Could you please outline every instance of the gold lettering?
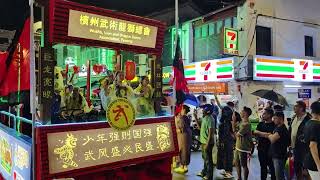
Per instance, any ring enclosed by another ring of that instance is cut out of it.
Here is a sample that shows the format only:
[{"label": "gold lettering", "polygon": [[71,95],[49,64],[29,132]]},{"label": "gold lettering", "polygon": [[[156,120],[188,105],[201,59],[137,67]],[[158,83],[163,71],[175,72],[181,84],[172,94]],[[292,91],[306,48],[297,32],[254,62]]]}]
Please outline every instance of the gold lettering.
[{"label": "gold lettering", "polygon": [[45,90],[47,91],[43,91],[42,96],[44,98],[48,98],[48,99],[52,98],[52,92],[49,90]]},{"label": "gold lettering", "polygon": [[117,30],[118,28],[118,22],[113,20],[111,20],[110,23],[110,30]]},{"label": "gold lettering", "polygon": [[141,35],[143,31],[143,27],[141,26],[136,26],[135,32],[136,34],[140,34]]},{"label": "gold lettering", "polygon": [[109,156],[107,154],[107,149],[105,148],[101,149],[99,149],[99,155],[98,159],[101,159],[103,157],[109,158]]},{"label": "gold lettering", "polygon": [[151,29],[148,27],[144,27],[144,32],[142,33],[146,36],[149,36],[150,34]]},{"label": "gold lettering", "polygon": [[109,23],[107,19],[100,19],[100,28],[103,28],[108,29],[109,28],[108,23]]},{"label": "gold lettering", "polygon": [[135,31],[135,25],[133,24],[128,24],[127,27],[127,32],[132,33],[136,32]]},{"label": "gold lettering", "polygon": [[86,161],[91,160],[95,160],[93,161],[97,160],[93,157],[93,153],[92,150],[88,150],[90,151],[85,152],[84,157],[85,155],[85,159]]},{"label": "gold lettering", "polygon": [[141,137],[141,129],[137,129],[139,130],[133,130],[133,135],[134,139],[140,139]]},{"label": "gold lettering", "polygon": [[104,141],[107,141],[107,138],[105,138],[105,134],[98,134],[97,137],[98,137],[97,142],[101,142],[103,145]]},{"label": "gold lettering", "polygon": [[44,78],[44,87],[48,87],[49,85],[49,87],[53,85],[52,83],[52,79],[50,78]]},{"label": "gold lettering", "polygon": [[115,147],[113,147],[112,150],[112,157],[121,157],[120,151],[119,150],[117,146]]},{"label": "gold lettering", "polygon": [[154,150],[153,147],[152,142],[151,141],[147,141],[146,144],[146,151],[149,151]]},{"label": "gold lettering", "polygon": [[100,27],[99,26],[99,18],[95,17],[91,17],[90,22],[90,26]]},{"label": "gold lettering", "polygon": [[144,129],[144,137],[151,137],[152,135],[152,130],[150,129]]},{"label": "gold lettering", "polygon": [[128,152],[129,153],[133,153],[132,149],[131,151],[131,146],[130,145],[126,145],[123,149],[123,154],[126,154]]},{"label": "gold lettering", "polygon": [[110,140],[108,141],[110,142],[119,141],[120,140],[119,133],[117,132],[111,132],[113,133],[109,133]]},{"label": "gold lettering", "polygon": [[87,25],[88,27],[89,23],[89,16],[84,15],[80,15],[80,25]]},{"label": "gold lettering", "polygon": [[119,22],[119,31],[126,32],[126,30],[127,24],[124,22]]},{"label": "gold lettering", "polygon": [[145,151],[142,149],[141,143],[135,143],[136,153],[141,152]]},{"label": "gold lettering", "polygon": [[88,136],[82,140],[86,141],[84,142],[86,143],[81,144],[84,146],[87,145],[90,141],[94,141],[94,139],[89,136]]},{"label": "gold lettering", "polygon": [[123,131],[122,134],[122,140],[131,140],[131,135],[130,131]]},{"label": "gold lettering", "polygon": [[51,67],[47,65],[48,66],[45,66],[43,70],[43,74],[48,73],[46,74],[51,74],[52,72]]}]

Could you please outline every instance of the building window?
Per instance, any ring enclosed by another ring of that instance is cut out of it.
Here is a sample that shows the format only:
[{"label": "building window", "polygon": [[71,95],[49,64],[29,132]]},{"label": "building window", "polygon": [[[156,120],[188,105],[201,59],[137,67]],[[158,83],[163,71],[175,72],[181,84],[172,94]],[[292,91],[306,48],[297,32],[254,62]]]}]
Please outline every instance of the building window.
[{"label": "building window", "polygon": [[210,24],[209,22],[209,36],[215,34],[215,23],[211,22]]},{"label": "building window", "polygon": [[221,30],[223,26],[223,21],[219,20],[221,21],[217,21],[217,34],[220,34],[221,32]]},{"label": "building window", "polygon": [[237,28],[237,17],[233,17],[232,20],[232,26],[233,28]]},{"label": "building window", "polygon": [[232,22],[231,18],[226,18],[224,21],[224,27],[231,28],[232,26]]},{"label": "building window", "polygon": [[313,47],[313,37],[309,36],[304,36],[305,42],[305,56],[309,56],[312,57],[314,56]]},{"label": "building window", "polygon": [[208,24],[206,24],[202,25],[202,26],[201,30],[202,28],[201,37],[204,38],[208,36]]},{"label": "building window", "polygon": [[272,49],[271,28],[259,26],[256,26],[256,54],[259,55],[264,55],[271,56],[272,54]]}]

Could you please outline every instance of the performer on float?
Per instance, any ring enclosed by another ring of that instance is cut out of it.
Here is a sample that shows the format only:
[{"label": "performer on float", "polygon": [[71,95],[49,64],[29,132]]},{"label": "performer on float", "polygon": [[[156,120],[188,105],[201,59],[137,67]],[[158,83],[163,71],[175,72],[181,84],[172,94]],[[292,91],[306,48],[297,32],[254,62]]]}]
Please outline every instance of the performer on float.
[{"label": "performer on float", "polygon": [[109,87],[109,95],[111,98],[111,100],[115,98],[128,98],[126,99],[131,100],[134,98],[134,94],[135,94],[132,88],[133,87],[128,86],[124,81],[124,73],[121,71],[117,71],[115,74],[115,79],[114,83],[110,86]]},{"label": "performer on float", "polygon": [[151,85],[149,83],[149,78],[146,76],[142,76],[140,80],[140,82],[139,86],[135,89],[135,93],[138,94],[137,105],[138,116],[141,117],[150,116],[154,116],[155,114],[153,102],[153,98],[152,100],[154,90],[153,89]]}]

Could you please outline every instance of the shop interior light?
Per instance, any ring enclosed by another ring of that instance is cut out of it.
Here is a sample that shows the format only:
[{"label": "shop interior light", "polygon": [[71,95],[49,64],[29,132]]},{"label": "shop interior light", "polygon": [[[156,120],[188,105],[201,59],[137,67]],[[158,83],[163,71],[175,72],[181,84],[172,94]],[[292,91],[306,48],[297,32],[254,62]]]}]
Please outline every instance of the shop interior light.
[{"label": "shop interior light", "polygon": [[303,86],[299,85],[284,85],[285,88],[301,88]]}]

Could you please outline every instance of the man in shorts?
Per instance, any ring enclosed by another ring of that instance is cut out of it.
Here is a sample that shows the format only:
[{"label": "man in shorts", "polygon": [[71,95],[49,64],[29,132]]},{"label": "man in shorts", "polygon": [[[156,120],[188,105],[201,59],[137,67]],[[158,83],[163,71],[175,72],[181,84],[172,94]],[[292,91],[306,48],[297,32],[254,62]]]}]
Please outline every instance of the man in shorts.
[{"label": "man in shorts", "polygon": [[236,131],[236,143],[235,162],[237,170],[238,178],[240,180],[242,179],[242,175],[241,170],[243,170],[244,174],[244,180],[248,179],[249,172],[248,163],[247,163],[249,155],[250,155],[253,143],[252,142],[251,123],[250,125],[249,118],[252,113],[252,111],[249,107],[244,107],[240,114],[242,119],[241,123],[239,125],[239,129],[237,133]]}]

